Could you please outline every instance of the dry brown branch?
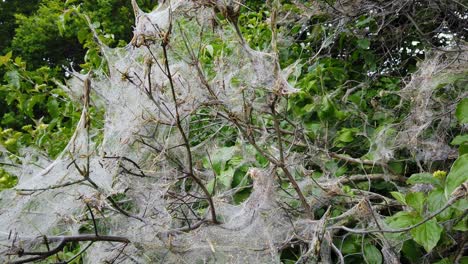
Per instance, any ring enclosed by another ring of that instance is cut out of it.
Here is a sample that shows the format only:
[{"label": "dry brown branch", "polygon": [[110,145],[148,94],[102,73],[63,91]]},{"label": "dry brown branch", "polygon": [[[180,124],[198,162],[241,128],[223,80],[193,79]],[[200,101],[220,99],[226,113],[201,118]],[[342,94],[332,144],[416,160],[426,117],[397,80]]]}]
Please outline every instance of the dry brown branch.
[{"label": "dry brown branch", "polygon": [[37,252],[32,252],[26,251],[22,248],[18,246],[13,245],[5,255],[16,256],[20,258],[24,256],[34,256],[27,258],[21,259],[8,262],[10,264],[15,264],[28,263],[43,260],[61,251],[68,243],[77,242],[115,242],[127,244],[131,242],[127,238],[118,236],[96,235],[76,235],[74,236],[52,236],[40,237],[41,240],[47,241],[47,244],[54,243],[58,243],[58,245],[51,249],[47,251]]}]

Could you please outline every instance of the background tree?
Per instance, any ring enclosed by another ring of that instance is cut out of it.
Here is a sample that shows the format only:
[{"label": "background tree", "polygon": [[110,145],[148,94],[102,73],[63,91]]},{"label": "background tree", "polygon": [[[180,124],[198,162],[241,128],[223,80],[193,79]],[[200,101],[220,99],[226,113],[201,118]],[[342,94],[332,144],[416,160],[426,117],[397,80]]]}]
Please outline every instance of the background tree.
[{"label": "background tree", "polygon": [[9,46],[14,35],[14,31],[16,27],[15,14],[29,15],[35,11],[40,0],[29,0],[18,2],[20,1],[13,1],[9,0],[0,2],[0,23],[2,26],[0,30],[1,35],[3,36],[0,42],[0,50],[3,51]]}]

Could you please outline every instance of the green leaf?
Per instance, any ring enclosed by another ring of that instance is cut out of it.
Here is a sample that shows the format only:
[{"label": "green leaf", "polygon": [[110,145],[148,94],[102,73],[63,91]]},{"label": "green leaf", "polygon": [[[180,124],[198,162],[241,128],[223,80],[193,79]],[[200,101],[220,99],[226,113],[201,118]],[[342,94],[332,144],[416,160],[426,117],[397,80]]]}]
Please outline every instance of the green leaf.
[{"label": "green leaf", "polygon": [[456,188],[463,183],[468,180],[468,154],[464,154],[457,159],[452,166],[450,171],[445,181],[445,193],[446,197],[449,197]]},{"label": "green leaf", "polygon": [[358,252],[359,248],[360,248],[359,243],[357,243],[353,236],[348,236],[342,244],[341,247],[341,252],[344,254],[350,254]]},{"label": "green leaf", "polygon": [[216,150],[215,154],[211,156],[212,162],[215,163],[221,162],[224,163],[231,159],[234,155],[237,149],[236,145],[231,147],[226,147],[220,148],[217,150]]},{"label": "green leaf", "polygon": [[466,217],[465,217],[454,226],[453,227],[454,230],[456,230],[464,232],[468,231],[468,218]]},{"label": "green leaf", "polygon": [[423,212],[425,197],[424,193],[420,192],[413,192],[406,195],[406,200],[407,204],[417,211],[418,213],[422,214]]},{"label": "green leaf", "polygon": [[449,260],[451,259],[445,258],[439,261],[434,263],[435,264],[451,264],[453,263]]},{"label": "green leaf", "polygon": [[244,161],[244,157],[240,155],[234,155],[228,162],[229,166],[236,167],[241,165]]},{"label": "green leaf", "polygon": [[389,162],[388,165],[392,171],[393,171],[397,174],[403,174],[404,170],[404,163],[400,161],[392,161],[394,162]]},{"label": "green leaf", "polygon": [[77,34],[78,39],[80,43],[85,43],[83,42],[87,39],[89,32],[85,29],[83,28],[79,30]]},{"label": "green leaf", "polygon": [[[428,208],[430,212],[434,212],[438,210],[443,207],[446,203],[447,202],[447,198],[445,197],[444,190],[439,188],[429,193],[427,200]],[[440,219],[446,220],[450,218],[451,212],[451,210],[445,210],[437,216],[439,220]]]},{"label": "green leaf", "polygon": [[450,144],[453,145],[460,145],[466,142],[468,142],[468,134],[464,134],[466,135],[459,135],[454,138]]},{"label": "green leaf", "polygon": [[214,50],[212,45],[206,45],[205,48],[208,53],[209,53],[212,58],[214,57]]},{"label": "green leaf", "polygon": [[248,185],[249,183],[249,179],[250,179],[246,174],[248,170],[249,166],[247,165],[243,165],[237,168],[236,168],[234,173],[233,178],[231,185],[231,187],[243,187]]},{"label": "green leaf", "polygon": [[321,104],[318,112],[318,116],[320,120],[332,120],[336,117],[336,113],[337,109],[335,105],[329,97],[330,96],[324,96],[321,101]]},{"label": "green leaf", "polygon": [[57,22],[57,28],[58,26],[60,36],[62,36],[63,37],[65,29],[65,13],[64,13],[60,15],[59,16]]},{"label": "green leaf", "polygon": [[12,51],[8,52],[5,56],[0,56],[0,66],[4,65],[5,64],[9,61],[12,56]]},{"label": "green leaf", "polygon": [[2,118],[1,119],[0,124],[8,126],[13,124],[17,122],[18,121],[14,114],[15,113],[10,112],[5,114],[4,114]]},{"label": "green leaf", "polygon": [[411,176],[407,181],[408,184],[413,184],[411,185],[418,184],[427,184],[440,185],[440,181],[436,178],[435,179],[431,173],[418,173],[411,175]]},{"label": "green leaf", "polygon": [[34,112],[33,114],[34,106],[38,103],[43,102],[45,98],[44,94],[37,94],[32,96],[27,100],[26,105],[25,113],[30,117],[34,117]]},{"label": "green leaf", "polygon": [[211,168],[211,165],[212,165],[213,169],[216,173],[219,176],[224,169],[227,161],[228,161],[234,156],[237,149],[235,146],[231,146],[233,147],[225,147],[217,149],[217,150],[210,154],[211,162],[213,164],[210,164],[210,162],[208,158],[207,157],[204,161],[204,166],[207,168]]},{"label": "green leaf", "polygon": [[459,200],[452,205],[452,208],[454,208],[459,211],[464,211],[468,210],[468,204],[465,199],[461,199]]},{"label": "green leaf", "polygon": [[230,188],[231,186],[232,181],[235,170],[231,167],[230,167],[226,170],[222,171],[220,175],[218,177],[219,182],[225,186],[225,187]]},{"label": "green leaf", "polygon": [[426,252],[430,252],[437,244],[440,238],[443,228],[439,225],[435,219],[431,219],[423,224],[411,230],[411,234],[413,238],[419,245],[423,246]]},{"label": "green leaf", "polygon": [[57,88],[52,90],[49,92],[53,95],[51,96],[58,96],[67,97],[67,93],[62,89]]},{"label": "green leaf", "polygon": [[214,187],[215,179],[211,179],[206,185],[206,187],[207,191],[211,194],[214,194]]},{"label": "green leaf", "polygon": [[458,150],[460,156],[466,154],[468,154],[468,142],[466,143],[465,143],[461,145],[460,144],[459,150],[459,152]]},{"label": "green leaf", "polygon": [[9,84],[13,85],[14,87],[19,89],[20,87],[20,75],[18,71],[14,70],[10,71],[9,71],[5,74]]},{"label": "green leaf", "polygon": [[361,39],[357,40],[357,42],[358,47],[362,48],[360,49],[365,49],[365,50],[369,49],[370,45],[370,41],[367,39]]},{"label": "green leaf", "polygon": [[100,27],[101,26],[100,22],[96,21],[97,22],[93,22],[91,25],[92,28],[96,29]]},{"label": "green leaf", "polygon": [[419,263],[420,259],[425,253],[422,249],[420,245],[417,244],[414,240],[410,239],[409,239],[405,241],[404,242],[401,251],[405,257],[406,258],[411,261],[409,262],[412,263]]},{"label": "green leaf", "polygon": [[389,226],[393,228],[404,228],[412,225],[420,220],[421,218],[417,213],[413,212],[400,211],[392,216],[386,218],[386,221]]},{"label": "green leaf", "polygon": [[401,203],[406,205],[406,202],[405,197],[402,193],[396,192],[390,192],[390,193],[395,199]]},{"label": "green leaf", "polygon": [[312,103],[310,104],[308,104],[303,107],[302,106],[302,110],[306,113],[312,112],[314,109],[316,105]]},{"label": "green leaf", "polygon": [[372,17],[367,17],[363,19],[360,19],[360,20],[356,22],[356,27],[359,27],[357,28],[362,27],[368,25],[370,22],[374,20]]},{"label": "green leaf", "polygon": [[374,245],[366,244],[363,251],[365,260],[369,264],[381,264],[383,260],[382,259],[382,255],[381,253]]},{"label": "green leaf", "polygon": [[354,135],[356,132],[356,130],[354,129],[348,129],[344,128],[339,132],[339,136],[338,136],[337,140],[342,142],[349,143],[353,141],[354,139]]},{"label": "green leaf", "polygon": [[315,138],[319,133],[322,126],[321,124],[317,122],[317,123],[312,122],[310,123],[305,123],[304,126],[308,135],[312,138]]},{"label": "green leaf", "polygon": [[468,123],[468,98],[464,98],[457,106],[455,113],[455,115],[458,120],[461,124],[465,124]]},{"label": "green leaf", "polygon": [[237,205],[243,202],[250,196],[252,189],[253,188],[248,188],[236,193],[233,197],[234,203],[235,204]]},{"label": "green leaf", "polygon": [[47,105],[48,112],[53,118],[57,118],[58,117],[62,114],[60,112],[59,103],[52,97],[50,97],[48,102]]}]

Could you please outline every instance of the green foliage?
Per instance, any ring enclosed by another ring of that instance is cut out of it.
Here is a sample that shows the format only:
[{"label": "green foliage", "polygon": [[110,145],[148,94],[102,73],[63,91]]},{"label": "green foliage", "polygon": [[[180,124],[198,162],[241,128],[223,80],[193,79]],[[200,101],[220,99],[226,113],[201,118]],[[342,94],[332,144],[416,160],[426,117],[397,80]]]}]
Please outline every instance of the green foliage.
[{"label": "green foliage", "polygon": [[456,109],[455,115],[460,123],[463,124],[464,124],[468,123],[468,98],[464,98],[458,105]]},{"label": "green foliage", "polygon": [[379,264],[383,263],[383,257],[378,247],[374,245],[372,239],[368,238],[363,239],[356,235],[349,235],[342,241],[338,241],[334,242],[336,243],[343,254],[347,262],[345,263],[366,263]]},{"label": "green foliage", "polygon": [[448,198],[456,188],[463,183],[467,181],[468,181],[468,154],[464,154],[457,159],[452,166],[450,172],[447,176],[447,178],[445,182],[445,193]]},{"label": "green foliage", "polygon": [[423,184],[432,184],[441,186],[441,184],[440,179],[437,178],[432,175],[434,174],[426,173],[418,173],[411,175],[409,179],[408,177],[407,183],[412,185],[420,183]]},{"label": "green foliage", "polygon": [[418,244],[422,245],[427,252],[430,252],[437,244],[440,238],[443,228],[439,225],[435,219],[432,219],[417,227],[416,227],[411,230],[411,234],[413,238]]},{"label": "green foliage", "polygon": [[423,207],[425,202],[425,194],[421,192],[413,192],[408,194],[407,194],[405,198],[406,203],[411,207],[417,212],[422,215],[424,207],[423,209]]},{"label": "green foliage", "polygon": [[417,221],[421,219],[417,216],[419,215],[414,212],[401,211],[388,218],[387,217],[386,221],[389,226],[395,228],[404,228],[412,225],[417,223]]},{"label": "green foliage", "polygon": [[251,185],[252,181],[247,174],[249,168],[254,167],[264,167],[269,163],[251,146],[247,146],[246,151],[254,155],[257,159],[255,162],[245,161],[242,155],[241,146],[238,144],[230,147],[220,147],[202,159],[203,167],[204,169],[212,172],[216,177],[208,182],[207,187],[210,193],[214,193],[238,188],[238,191],[233,196],[233,200],[235,204],[239,204],[249,197],[252,189]]},{"label": "green foliage", "polygon": [[[460,125],[462,125],[467,122],[466,121],[468,116],[468,101],[465,97],[460,103],[458,103],[455,113],[455,115]],[[468,135],[464,134],[462,135],[458,135],[454,138],[450,144],[453,145],[459,145],[459,155],[463,155],[468,153]]]},{"label": "green foliage", "polygon": [[[395,45],[387,37],[395,33],[380,29],[378,21],[369,15],[363,15],[345,25],[349,30],[340,32],[337,41],[327,43],[327,36],[332,36],[336,28],[327,24],[329,17],[319,14],[311,17],[307,25],[295,25],[279,26],[277,31],[287,36],[292,36],[294,41],[288,42],[288,49],[280,48],[280,64],[285,67],[301,58],[289,80],[300,92],[288,97],[288,109],[291,117],[301,120],[306,133],[310,139],[320,145],[323,142],[330,142],[329,148],[348,154],[352,157],[373,158],[376,144],[380,143],[379,133],[385,131],[387,137],[395,136],[395,130],[387,128],[397,125],[408,116],[410,108],[398,94],[403,84],[402,80],[417,69],[416,62],[426,54],[415,52],[416,48],[422,50],[428,42],[420,41],[413,45],[413,40],[418,39],[416,30],[403,35],[403,51],[397,54],[393,53],[398,59],[391,58],[379,47]],[[432,189],[428,193],[416,191],[407,193],[388,192],[392,189],[379,190],[389,193],[405,207],[402,211],[393,212],[386,220],[390,227],[403,228],[417,224],[430,214],[439,210],[447,203],[447,190],[452,190],[467,180],[462,171],[468,171],[463,164],[467,164],[462,155],[454,164],[448,176],[442,171],[432,173],[419,173],[407,163],[399,161],[388,165],[398,173],[406,173],[409,177],[407,181],[409,185],[429,185]],[[440,221],[453,221],[463,214],[457,206],[452,206],[433,219],[409,231],[412,240],[404,241],[403,257],[415,262],[421,257],[420,250],[431,251],[437,246],[443,235],[452,232],[441,225]],[[255,49],[266,50],[270,45],[270,32],[261,12],[255,14],[241,15],[241,30],[250,46]],[[371,244],[367,244],[361,249],[361,242],[356,236],[356,243],[351,239],[346,239],[341,249],[344,254],[363,252],[367,263],[382,263],[382,256],[379,250]],[[339,167],[340,161],[326,161],[323,167],[337,177],[345,171],[380,170],[374,167],[356,166]],[[453,138],[452,145],[460,145],[460,155],[468,152],[466,135],[460,135]],[[461,124],[465,123],[464,115],[466,98],[458,104],[455,116]],[[463,77],[456,77],[443,85],[452,85],[463,92]],[[407,151],[396,152],[395,159],[410,160],[414,158]],[[451,103],[450,93],[437,93],[437,99],[446,104]],[[365,261],[357,256],[347,256],[347,263]],[[316,56],[318,51],[329,48],[327,56]],[[290,11],[287,1],[284,1],[284,12]],[[452,124],[452,132],[457,133],[459,128]],[[463,220],[456,226],[462,229]],[[313,173],[324,175],[320,170]],[[400,60],[393,64],[388,62]]]},{"label": "green foliage", "polygon": [[61,37],[57,23],[64,7],[63,1],[55,1],[49,0],[47,1],[42,1],[34,16],[16,15],[18,26],[11,44],[11,49],[16,55],[21,57],[28,62],[29,69],[39,68],[44,65],[52,66],[68,65],[71,61],[81,63],[84,54],[80,44],[75,39],[72,32],[77,28],[70,28],[72,29]]},{"label": "green foliage", "polygon": [[14,187],[17,183],[17,177],[14,176],[5,171],[3,168],[0,168],[0,191]]},{"label": "green foliage", "polygon": [[257,12],[244,12],[240,15],[239,20],[239,24],[242,25],[241,30],[246,41],[252,49],[264,51],[270,46],[271,40],[271,32],[269,23],[265,20],[270,16],[269,10],[265,7]]},{"label": "green foliage", "polygon": [[[4,29],[8,31],[6,40],[10,41],[0,45],[0,51],[13,51],[15,55],[21,57],[28,62],[28,69],[35,69],[45,65],[53,67],[64,65],[68,66],[72,62],[76,65],[86,63],[83,67],[88,70],[99,65],[100,61],[99,53],[88,25],[82,14],[86,14],[90,19],[94,28],[104,43],[111,46],[124,46],[132,37],[132,25],[134,21],[133,12],[130,1],[122,0],[95,0],[89,1],[75,0],[65,1],[53,0],[33,1],[29,0],[23,5],[18,5],[16,1],[0,2],[0,10],[5,9],[4,18],[0,15],[0,21],[7,25]],[[157,4],[157,0],[137,0],[141,8],[146,11],[152,10]]]},{"label": "green foliage", "polygon": [[[405,195],[398,192],[391,193],[394,198],[404,205],[408,205],[411,209],[410,211],[401,211],[391,216],[386,219],[388,226],[395,228],[405,228],[419,224],[410,230],[411,238],[418,244],[422,246],[427,252],[431,252],[437,245],[442,235],[447,232],[439,222],[459,218],[463,213],[463,209],[456,206],[452,206],[438,214],[436,218],[430,219],[424,223],[420,224],[429,214],[437,212],[445,206],[448,200],[445,194],[448,186],[444,186],[444,182],[450,186],[457,182],[456,180],[445,178],[447,172],[441,171],[437,171],[432,174],[426,173],[421,173],[413,174],[407,181],[410,185],[426,184],[430,185],[432,189],[429,193],[417,192],[411,192]],[[460,168],[456,167],[457,161],[454,164],[456,174]],[[460,161],[458,164],[462,164]]]},{"label": "green foliage", "polygon": [[402,204],[406,205],[407,203],[406,204],[406,199],[404,195],[402,193],[398,192],[391,192],[390,194],[398,201]]},{"label": "green foliage", "polygon": [[25,0],[19,1],[10,0],[6,1],[0,1],[0,24],[2,25],[0,28],[0,36],[3,36],[0,39],[0,53],[3,53],[10,44],[13,38],[16,25],[15,19],[15,15],[29,15],[35,11],[40,0]]},{"label": "green foliage", "polygon": [[37,263],[46,264],[52,264],[57,263],[57,258],[63,260],[67,260],[67,263],[74,264],[79,264],[83,263],[83,255],[77,255],[80,251],[81,248],[79,243],[70,243],[65,246],[63,250],[58,253],[55,257],[51,257],[48,259]]},{"label": "green foliage", "polygon": [[366,244],[363,249],[363,253],[366,263],[373,264],[379,264],[383,263],[383,258],[381,253],[379,249],[373,245],[371,244]]},{"label": "green foliage", "polygon": [[[2,36],[9,36],[0,42],[0,50],[10,51],[0,57],[0,105],[4,106],[0,110],[0,142],[13,156],[19,154],[18,150],[23,147],[33,145],[45,151],[52,157],[57,156],[67,143],[73,132],[80,115],[80,107],[70,101],[66,94],[58,85],[64,78],[61,66],[68,65],[72,62],[87,70],[100,67],[102,62],[97,45],[94,40],[84,15],[85,14],[93,21],[100,21],[92,25],[101,37],[103,42],[111,46],[124,45],[132,37],[133,12],[129,1],[68,1],[46,0],[42,1],[22,1],[20,6],[17,1],[0,1],[0,21],[2,25]],[[1,189],[14,186],[17,178],[2,171]],[[157,1],[139,1],[143,10],[149,11],[155,6]],[[93,123],[94,127],[100,127],[99,120],[103,113],[92,109]],[[11,22],[16,18],[16,23]]]},{"label": "green foliage", "polygon": [[1,120],[0,135],[0,143],[10,152],[16,154],[20,146],[34,145],[45,150],[53,157],[59,154],[74,131],[73,127],[78,120],[80,115],[79,110],[67,97],[63,90],[58,87],[56,82],[57,70],[45,66],[33,71],[26,70],[26,63],[21,60],[18,56],[15,60],[7,58],[11,57],[11,52],[5,56],[1,57],[3,66],[0,67],[6,70],[4,81],[0,83],[0,104],[5,106],[0,111]]},{"label": "green foliage", "polygon": [[466,135],[459,135],[454,138],[451,143],[453,145],[461,145],[465,143],[466,142],[468,142],[468,134],[464,134]]}]

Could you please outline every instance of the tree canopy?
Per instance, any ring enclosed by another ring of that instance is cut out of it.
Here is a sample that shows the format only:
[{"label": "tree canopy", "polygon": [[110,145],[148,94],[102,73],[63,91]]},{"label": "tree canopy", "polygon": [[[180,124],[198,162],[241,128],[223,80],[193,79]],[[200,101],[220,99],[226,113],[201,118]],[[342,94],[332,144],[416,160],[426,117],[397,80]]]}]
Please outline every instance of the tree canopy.
[{"label": "tree canopy", "polygon": [[7,37],[0,42],[0,117],[0,243],[5,247],[0,260],[13,263],[41,261],[48,263],[181,263],[393,263],[464,263],[466,249],[468,177],[468,44],[468,6],[461,1],[438,0],[394,1],[209,0],[195,1],[184,0],[146,1],[97,0],[89,1],[70,0],[8,1],[0,2],[0,33]]}]

